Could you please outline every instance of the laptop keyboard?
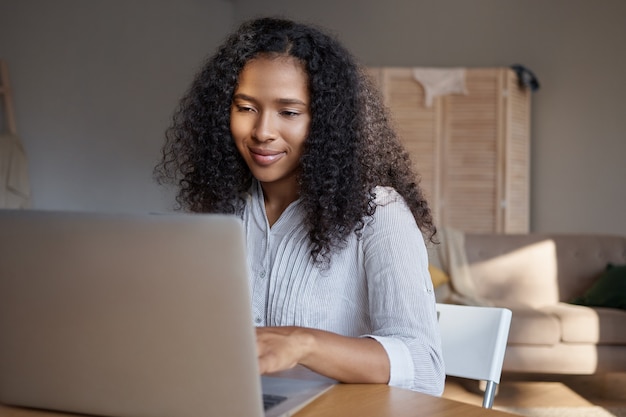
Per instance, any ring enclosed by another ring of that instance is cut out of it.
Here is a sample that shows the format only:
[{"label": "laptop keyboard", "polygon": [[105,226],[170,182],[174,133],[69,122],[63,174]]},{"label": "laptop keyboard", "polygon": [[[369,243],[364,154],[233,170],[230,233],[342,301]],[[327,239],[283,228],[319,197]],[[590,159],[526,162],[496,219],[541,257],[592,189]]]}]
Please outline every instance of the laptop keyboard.
[{"label": "laptop keyboard", "polygon": [[263,398],[264,410],[267,410],[276,405],[282,402],[287,399],[287,397],[276,395],[267,394],[263,394]]}]

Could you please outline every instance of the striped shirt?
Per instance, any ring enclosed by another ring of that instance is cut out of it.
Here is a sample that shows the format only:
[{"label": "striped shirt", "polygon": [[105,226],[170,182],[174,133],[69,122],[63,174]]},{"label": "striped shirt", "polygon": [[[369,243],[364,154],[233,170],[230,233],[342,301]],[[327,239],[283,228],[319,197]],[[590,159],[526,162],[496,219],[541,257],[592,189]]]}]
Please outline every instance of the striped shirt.
[{"label": "striped shirt", "polygon": [[434,395],[441,395],[445,377],[436,315],[434,291],[428,271],[428,260],[424,240],[404,199],[394,189],[379,187],[375,188],[377,209],[375,215],[366,224],[361,237],[351,234],[344,249],[334,252],[328,269],[317,268],[310,255],[311,248],[298,199],[289,206],[271,228],[266,217],[262,190],[259,183],[255,182],[248,197],[243,217],[247,238],[249,268],[251,272],[252,308],[255,324],[259,326],[299,326],[324,330],[351,337],[371,337],[381,343],[388,355],[390,363],[390,385],[411,389]]}]

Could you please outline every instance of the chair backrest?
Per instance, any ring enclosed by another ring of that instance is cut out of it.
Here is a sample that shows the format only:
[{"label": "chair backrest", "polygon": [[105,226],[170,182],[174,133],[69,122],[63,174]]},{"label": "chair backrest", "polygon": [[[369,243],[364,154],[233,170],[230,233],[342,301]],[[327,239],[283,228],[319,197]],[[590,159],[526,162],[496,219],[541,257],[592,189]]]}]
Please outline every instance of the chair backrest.
[{"label": "chair backrest", "polygon": [[496,386],[500,381],[504,357],[507,343],[512,312],[505,308],[445,304],[437,303],[437,309],[442,341],[442,351],[447,375],[488,382],[483,401],[483,406],[491,409]]}]

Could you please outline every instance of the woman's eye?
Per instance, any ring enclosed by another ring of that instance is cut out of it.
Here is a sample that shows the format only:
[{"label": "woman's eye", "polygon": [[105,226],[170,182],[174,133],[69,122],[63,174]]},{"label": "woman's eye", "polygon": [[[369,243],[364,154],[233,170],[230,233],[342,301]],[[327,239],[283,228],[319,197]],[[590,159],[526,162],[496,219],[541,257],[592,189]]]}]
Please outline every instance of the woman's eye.
[{"label": "woman's eye", "polygon": [[236,107],[238,112],[253,112],[254,110],[254,108],[250,106],[238,105]]},{"label": "woman's eye", "polygon": [[294,111],[285,110],[281,112],[281,116],[282,115],[286,117],[294,117],[299,115],[301,113]]}]

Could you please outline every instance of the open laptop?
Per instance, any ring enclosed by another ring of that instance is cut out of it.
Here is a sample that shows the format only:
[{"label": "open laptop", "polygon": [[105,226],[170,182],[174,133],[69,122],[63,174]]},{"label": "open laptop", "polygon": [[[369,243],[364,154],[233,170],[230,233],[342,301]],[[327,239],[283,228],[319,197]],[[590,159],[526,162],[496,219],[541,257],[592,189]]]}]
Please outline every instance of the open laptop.
[{"label": "open laptop", "polygon": [[[0,402],[13,405],[115,417],[287,416],[292,414],[329,388],[333,382],[322,378],[314,381],[290,380],[259,376],[249,294],[243,226],[236,217],[222,215],[98,213],[21,210],[0,210]],[[278,398],[278,404],[264,412],[261,389]],[[272,383],[276,383],[280,390],[272,392]]]}]

